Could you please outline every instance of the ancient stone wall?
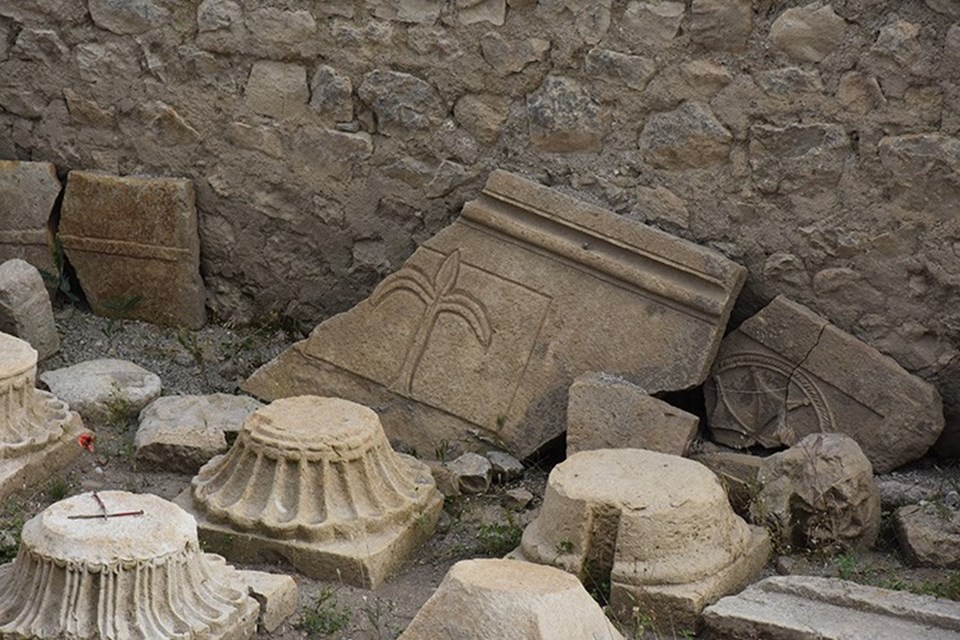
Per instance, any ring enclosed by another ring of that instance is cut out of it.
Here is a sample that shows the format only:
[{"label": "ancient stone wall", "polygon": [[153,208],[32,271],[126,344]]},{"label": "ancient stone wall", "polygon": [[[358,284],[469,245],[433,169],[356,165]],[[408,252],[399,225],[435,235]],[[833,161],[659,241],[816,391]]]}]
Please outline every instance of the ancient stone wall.
[{"label": "ancient stone wall", "polygon": [[496,167],[518,171],[551,186],[574,189],[623,214],[719,249],[751,271],[734,319],[743,319],[779,292],[803,302],[938,385],[946,400],[948,422],[960,420],[960,295],[960,136],[960,5],[952,0],[838,0],[816,4],[773,0],[538,0],[0,0],[0,159],[53,160],[59,168],[183,176],[195,179],[202,240],[202,269],[212,308],[219,317],[247,321],[277,311],[309,324],[349,307],[412,252],[416,244],[448,223]]}]

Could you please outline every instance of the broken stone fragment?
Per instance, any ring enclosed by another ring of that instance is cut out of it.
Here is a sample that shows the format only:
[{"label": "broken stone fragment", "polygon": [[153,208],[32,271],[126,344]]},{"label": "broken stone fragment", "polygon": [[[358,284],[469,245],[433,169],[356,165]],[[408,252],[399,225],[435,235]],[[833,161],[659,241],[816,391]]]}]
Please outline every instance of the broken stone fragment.
[{"label": "broken stone fragment", "polygon": [[567,411],[567,457],[584,450],[611,448],[631,448],[644,449],[681,456],[685,455],[699,427],[699,418],[648,395],[645,390],[619,377],[601,373],[589,373],[577,378],[570,387]]},{"label": "broken stone fragment", "polygon": [[600,116],[600,105],[579,81],[569,78],[550,75],[540,88],[527,96],[527,104],[530,138],[533,146],[542,151],[561,153],[584,152],[596,152],[600,150],[603,132]]},{"label": "broken stone fragment", "polygon": [[493,481],[499,484],[502,484],[519,478],[524,473],[524,465],[514,457],[505,452],[493,450],[485,452],[485,456],[492,466]]},{"label": "broken stone fragment", "polygon": [[257,625],[259,633],[271,633],[277,630],[283,622],[297,611],[299,603],[299,591],[296,583],[291,576],[251,570],[241,570],[239,574],[248,587],[250,595],[259,603],[260,611]]},{"label": "broken stone fragment", "polygon": [[828,550],[871,547],[877,540],[881,516],[879,495],[870,464],[855,441],[843,433],[810,434],[791,448],[763,459],[757,474],[758,493],[750,509],[755,521],[767,524],[782,546],[795,549]]},{"label": "broken stone fragment", "polygon": [[941,502],[930,502],[920,505],[909,505],[896,510],[894,517],[894,525],[899,546],[910,564],[916,566],[928,566],[952,569],[960,569],[960,513],[955,506],[952,508]]},{"label": "broken stone fragment", "polygon": [[480,198],[465,205],[460,219],[423,244],[401,269],[386,278],[366,301],[318,326],[311,335],[256,371],[242,388],[265,400],[304,394],[339,396],[378,407],[390,439],[417,451],[434,451],[438,442],[446,442],[461,450],[488,450],[492,445],[522,459],[563,433],[567,391],[576,376],[596,367],[622,376],[652,392],[692,387],[704,380],[745,274],[744,268],[711,251],[506,172],[493,172]]},{"label": "broken stone fragment", "polygon": [[700,443],[696,451],[690,454],[690,458],[704,465],[716,474],[726,490],[732,506],[739,515],[749,518],[749,508],[759,489],[757,482],[757,475],[763,460],[761,457],[726,448],[709,442]]},{"label": "broken stone fragment", "polygon": [[250,109],[258,114],[278,119],[290,117],[302,112],[310,97],[307,81],[306,69],[299,64],[270,61],[257,61],[252,67],[244,89],[244,99]]},{"label": "broken stone fragment", "polygon": [[54,165],[49,163],[0,160],[0,211],[4,211],[0,218],[0,261],[16,258],[22,259],[54,277],[60,276],[53,258],[52,235],[47,229],[55,202],[61,191],[61,185]]},{"label": "broken stone fragment", "polygon": [[707,49],[737,52],[746,48],[747,42],[753,27],[753,3],[749,0],[693,0],[690,6],[690,32],[692,41]]},{"label": "broken stone fragment", "polygon": [[376,69],[364,75],[363,81],[357,89],[357,95],[376,115],[377,130],[385,136],[395,136],[412,135],[415,131],[427,129],[438,125],[446,114],[447,108],[437,91],[430,83],[414,75],[390,70]]},{"label": "broken stone fragment", "polygon": [[843,18],[837,15],[830,4],[825,5],[820,2],[815,2],[805,6],[788,8],[777,17],[771,26],[769,37],[772,45],[794,59],[806,62],[820,62],[843,42],[846,24]]},{"label": "broken stone fragment", "polygon": [[485,559],[460,561],[451,568],[435,592],[416,615],[398,640],[437,640],[453,638],[460,640],[570,640],[624,640],[622,636],[606,618],[599,606],[575,577],[555,568],[512,560]]},{"label": "broken stone fragment", "polygon": [[490,488],[493,472],[491,463],[485,457],[468,451],[446,465],[449,470],[455,475],[460,491],[466,494],[483,494]]},{"label": "broken stone fragment", "polygon": [[657,168],[674,170],[710,167],[727,161],[733,136],[716,118],[707,106],[693,102],[686,102],[673,111],[653,114],[648,119],[638,139],[638,145],[648,161]]},{"label": "broken stone fragment", "polygon": [[846,433],[858,443],[877,473],[884,473],[924,455],[944,428],[941,397],[932,385],[904,370],[892,359],[846,333],[803,306],[780,296],[724,339],[705,390],[708,425],[714,441],[740,449],[759,444],[770,449],[793,445],[810,433]]},{"label": "broken stone fragment", "polygon": [[131,362],[117,359],[97,359],[42,373],[39,378],[53,394],[65,401],[86,420],[95,424],[122,423],[135,416],[147,405],[161,394],[161,381],[157,375]]},{"label": "broken stone fragment", "polygon": [[41,275],[37,269],[27,262],[19,259],[12,259],[0,264],[0,331],[16,336],[28,342],[38,352],[38,356],[41,360],[54,354],[59,350],[60,344],[50,298]]},{"label": "broken stone fragment", "polygon": [[504,508],[514,511],[521,511],[527,507],[533,500],[534,496],[528,489],[520,488],[510,489],[504,492],[501,503]]},{"label": "broken stone fragment", "polygon": [[737,595],[724,598],[704,611],[704,621],[711,637],[717,640],[739,640],[749,638],[789,638],[793,640],[822,640],[826,638],[869,638],[873,640],[903,640],[910,638],[936,640],[956,640],[960,635],[960,614],[955,602],[932,597],[862,585],[845,580],[808,576],[768,577]]}]

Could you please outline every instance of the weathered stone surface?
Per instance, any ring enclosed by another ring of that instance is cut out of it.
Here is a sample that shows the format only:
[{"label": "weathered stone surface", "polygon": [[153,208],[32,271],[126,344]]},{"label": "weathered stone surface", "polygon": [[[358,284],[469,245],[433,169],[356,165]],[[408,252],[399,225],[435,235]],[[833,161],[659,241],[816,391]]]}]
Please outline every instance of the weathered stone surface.
[{"label": "weathered stone surface", "polygon": [[784,127],[775,127],[767,125],[756,125],[750,128],[750,162],[754,182],[761,191],[768,193],[800,193],[810,194],[835,188],[842,175],[845,164],[851,157],[852,151],[850,141],[843,127],[838,124],[795,124]]},{"label": "weathered stone surface", "polygon": [[161,26],[168,20],[170,13],[163,5],[152,0],[88,0],[88,7],[93,20],[96,25],[111,32],[122,35],[139,34]]},{"label": "weathered stone surface", "polygon": [[69,49],[56,32],[49,29],[23,29],[18,35],[12,52],[19,57],[36,60],[49,64],[57,63],[64,59],[69,53]]},{"label": "weathered stone surface", "polygon": [[81,451],[74,439],[85,433],[82,422],[76,412],[71,411],[65,403],[49,393],[35,389],[37,353],[26,341],[0,332],[0,499],[28,486],[34,486],[47,480],[50,474],[72,462]]},{"label": "weathered stone surface", "polygon": [[768,523],[784,547],[815,549],[860,548],[872,546],[877,538],[881,518],[879,494],[870,463],[855,441],[846,435],[837,433],[810,434],[791,448],[763,459],[756,478],[760,489],[751,508],[755,521]]},{"label": "weathered stone surface", "polygon": [[49,295],[44,285],[43,278],[35,267],[23,260],[13,259],[0,263],[0,331],[19,337],[29,343],[38,353],[40,360],[59,351],[60,343]]},{"label": "weathered stone surface", "polygon": [[669,45],[678,32],[683,18],[685,7],[683,2],[641,2],[637,0],[631,0],[625,9],[622,21],[619,26],[622,36],[629,44],[632,51],[641,51],[653,53],[665,46]]},{"label": "weathered stone surface", "polygon": [[271,633],[278,629],[283,622],[297,611],[299,603],[299,594],[297,585],[292,576],[251,570],[241,570],[239,574],[248,587],[250,595],[258,602],[260,611],[257,623],[259,633]]},{"label": "weathered stone surface", "polygon": [[894,525],[899,546],[908,562],[913,565],[931,566],[954,569],[960,568],[960,511],[940,503],[931,502],[920,505],[908,505],[897,510],[894,515]]},{"label": "weathered stone surface", "polygon": [[585,640],[624,640],[622,636],[608,620],[577,579],[558,569],[511,560],[485,559],[460,561],[450,569],[435,593],[422,607],[398,640],[441,640],[455,637],[462,640],[485,640],[492,638],[507,640],[566,640],[570,638]]},{"label": "weathered stone surface", "polygon": [[577,80],[559,76],[548,76],[539,89],[527,97],[530,140],[536,148],[542,151],[563,153],[574,152],[596,152],[600,150],[603,131],[600,119],[600,107]]},{"label": "weathered stone surface", "polygon": [[494,482],[502,484],[519,478],[524,473],[524,466],[521,462],[511,455],[505,452],[493,450],[485,452],[485,456],[491,464]]},{"label": "weathered stone surface", "polygon": [[112,422],[123,422],[136,415],[147,405],[161,394],[161,381],[157,375],[131,362],[115,359],[97,359],[42,373],[39,378],[54,395],[65,401],[86,420],[96,424]]},{"label": "weathered stone surface", "polygon": [[309,98],[305,68],[298,64],[269,61],[257,61],[253,66],[244,89],[245,100],[250,109],[259,114],[279,119],[291,116],[302,111]]},{"label": "weathered stone surface", "polygon": [[532,501],[534,497],[531,491],[521,487],[521,488],[510,489],[504,492],[501,503],[504,508],[516,511],[521,511],[527,507]]},{"label": "weathered stone surface", "polygon": [[[270,399],[308,393],[346,397],[379,407],[389,436],[421,452],[434,451],[441,441],[466,449],[479,449],[484,439],[500,441],[500,447],[522,459],[562,432],[566,392],[574,377],[590,367],[621,374],[652,392],[690,387],[704,379],[744,275],[744,269],[715,253],[507,173],[494,172],[479,199],[466,205],[459,220],[424,244],[401,270],[387,278],[366,302],[318,326],[311,336],[263,367],[242,386],[254,395]],[[501,242],[494,231],[518,242]]]},{"label": "weathered stone surface", "polygon": [[769,577],[749,587],[741,594],[724,598],[704,611],[704,621],[712,637],[718,640],[743,640],[757,638],[789,638],[793,640],[821,640],[825,638],[870,638],[874,640],[902,640],[908,638],[922,638],[932,640],[957,640],[960,636],[960,615],[954,602],[931,597],[867,586],[843,580],[808,576]]},{"label": "weathered stone surface", "polygon": [[551,471],[539,517],[525,529],[517,557],[563,568],[590,584],[611,584],[610,604],[616,617],[629,621],[638,610],[646,613],[665,629],[696,629],[702,608],[725,595],[737,592],[758,577],[770,554],[769,538],[763,528],[750,526],[732,512],[720,482],[706,467],[684,458],[635,449],[609,449],[576,453]]},{"label": "weathered stone surface", "polygon": [[650,223],[672,225],[684,229],[689,228],[689,212],[684,200],[665,187],[658,186],[653,188],[640,186],[636,191],[636,204],[631,215],[642,221]]},{"label": "weathered stone surface", "polygon": [[385,135],[399,135],[410,134],[417,130],[423,130],[438,125],[447,110],[442,99],[431,84],[420,78],[406,73],[377,69],[365,75],[363,81],[356,91],[360,99],[370,107],[376,115],[378,131]]},{"label": "weathered stone surface", "polygon": [[305,10],[287,10],[270,7],[262,7],[250,13],[245,20],[245,24],[249,31],[260,39],[273,42],[294,43],[305,41],[312,37],[316,31],[316,23],[311,13]]},{"label": "weathered stone surface", "polygon": [[454,115],[458,123],[479,141],[488,144],[493,144],[499,138],[502,127],[507,117],[510,101],[502,96],[479,95],[465,95],[454,105]]},{"label": "weathered stone surface", "polygon": [[492,481],[493,471],[491,463],[485,457],[468,451],[446,465],[456,478],[457,483],[461,492],[467,494],[482,494],[489,489]]},{"label": "weathered stone surface", "polygon": [[843,432],[857,441],[877,473],[884,473],[923,455],[943,431],[942,403],[935,387],[903,370],[895,361],[832,325],[803,306],[780,296],[725,338],[713,368],[712,381],[705,386],[708,425],[715,441],[738,448],[759,444],[771,448],[794,444],[812,432]]},{"label": "weathered stone surface", "polygon": [[801,7],[792,7],[780,14],[771,26],[769,37],[772,45],[793,59],[808,62],[820,62],[844,42],[845,20],[835,13],[832,6],[818,1]]},{"label": "weathered stone surface", "polygon": [[0,209],[3,213],[0,217],[0,261],[16,258],[21,258],[41,270],[54,275],[58,271],[54,261],[48,228],[48,223],[61,188],[54,165],[49,163],[0,160]]},{"label": "weathered stone surface", "polygon": [[489,32],[480,39],[481,50],[484,60],[494,68],[499,74],[504,76],[522,71],[527,65],[543,60],[550,48],[550,41],[538,38],[531,38],[515,41],[509,41],[497,32]]},{"label": "weathered stone surface", "polygon": [[197,24],[199,32],[209,32],[229,28],[240,23],[242,19],[242,8],[232,0],[202,0],[197,8]]},{"label": "weathered stone surface", "polygon": [[947,217],[951,215],[960,196],[960,138],[934,133],[883,137],[878,146],[880,160],[893,182],[895,200],[907,208]]},{"label": "weathered stone surface", "polygon": [[500,27],[504,24],[506,13],[506,4],[505,0],[456,0],[457,13],[457,17],[460,23],[466,25],[474,24],[482,22],[487,22]]},{"label": "weathered stone surface", "polygon": [[138,429],[135,438],[135,460],[144,467],[183,473],[194,473],[211,458],[227,450],[227,432],[240,432],[243,423],[252,412],[264,406],[253,398],[223,394],[214,394],[207,396],[164,396],[153,401],[140,412]]},{"label": "weathered stone surface", "polygon": [[647,161],[657,168],[672,169],[706,168],[724,162],[728,159],[732,136],[705,105],[688,101],[672,112],[657,113],[649,117],[639,137],[638,144]]},{"label": "weathered stone surface", "polygon": [[[333,580],[372,589],[403,565],[411,551],[433,533],[443,503],[426,464],[391,450],[376,413],[365,407],[341,399],[306,396],[279,400],[250,414],[231,451],[208,462],[176,501],[198,520],[201,538],[207,547],[239,562],[248,563],[283,557],[302,573],[317,579]],[[239,498],[232,487],[241,485],[248,487]]]},{"label": "weathered stone surface", "polygon": [[[55,503],[27,522],[23,529],[21,551],[14,562],[0,567],[0,582],[10,587],[0,592],[0,633],[9,638],[64,637],[117,637],[143,639],[169,636],[173,629],[184,636],[214,640],[241,640],[255,636],[258,604],[250,597],[240,572],[223,562],[222,558],[201,552],[193,519],[181,509],[157,496],[105,490],[97,494],[84,493]],[[108,525],[99,517],[105,508]],[[110,575],[109,588],[105,587],[104,575]]]},{"label": "weathered stone surface", "polygon": [[764,458],[724,448],[712,443],[703,443],[699,449],[690,454],[690,458],[702,464],[715,473],[726,490],[732,506],[737,513],[745,517],[749,516],[749,508],[760,488],[756,477]]},{"label": "weathered stone surface", "polygon": [[372,5],[372,11],[375,16],[382,19],[393,20],[408,23],[433,23],[439,18],[443,3],[437,0],[366,0],[366,5]]},{"label": "weathered stone surface", "polygon": [[123,177],[99,173],[71,171],[65,193],[58,236],[95,313],[106,316],[140,319],[156,323],[197,329],[205,324],[205,293],[199,271],[199,236],[193,184],[190,180],[169,178]]},{"label": "weathered stone surface", "polygon": [[588,53],[585,60],[584,71],[590,75],[623,85],[635,90],[642,91],[657,70],[655,62],[651,59],[642,56],[630,55],[610,50],[598,48],[593,48]]},{"label": "weathered stone surface", "polygon": [[586,450],[623,447],[649,450],[681,456],[685,454],[698,429],[699,418],[648,395],[645,390],[618,377],[600,373],[589,373],[577,378],[570,387],[567,411],[567,456]]},{"label": "weathered stone surface", "polygon": [[693,0],[691,7],[690,30],[692,40],[707,49],[726,51],[741,51],[746,48],[747,41],[753,28],[753,8],[751,0]]},{"label": "weathered stone surface", "polygon": [[318,65],[310,82],[310,98],[309,105],[322,116],[336,122],[349,122],[353,120],[352,83],[348,76],[327,65]]}]

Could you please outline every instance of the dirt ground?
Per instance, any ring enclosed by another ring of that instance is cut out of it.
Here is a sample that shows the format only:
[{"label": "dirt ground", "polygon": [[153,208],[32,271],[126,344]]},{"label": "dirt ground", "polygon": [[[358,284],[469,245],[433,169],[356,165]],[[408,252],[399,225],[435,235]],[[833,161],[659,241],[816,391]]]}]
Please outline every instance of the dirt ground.
[{"label": "dirt ground", "polygon": [[[545,462],[527,469],[523,477],[507,486],[497,486],[482,496],[463,496],[447,500],[436,535],[411,558],[402,572],[373,591],[308,579],[282,566],[242,566],[274,572],[292,572],[300,588],[300,612],[270,637],[286,640],[296,638],[327,638],[345,640],[380,640],[396,638],[439,584],[449,567],[460,559],[503,556],[517,544],[523,528],[537,515],[550,466]],[[277,326],[241,329],[212,325],[195,332],[159,327],[135,321],[102,319],[68,305],[56,311],[63,344],[61,352],[40,364],[41,372],[94,358],[113,357],[130,360],[160,375],[165,394],[237,393],[239,381],[303,335]],[[48,479],[45,484],[29,488],[7,499],[0,513],[0,564],[14,558],[21,524],[48,505],[70,495],[89,490],[119,489],[152,493],[171,500],[187,486],[191,476],[138,470],[133,458],[134,419],[125,424],[87,424],[97,433],[94,453],[84,453],[76,463]],[[888,526],[876,551],[829,555],[810,553],[777,556],[766,572],[837,576],[879,586],[906,589],[960,600],[960,572],[905,567],[897,555],[893,535]],[[926,481],[940,479],[948,489],[958,482],[960,467],[924,460],[903,476]],[[655,620],[643,618],[622,630],[627,638],[693,637],[689,630],[657,629]],[[517,513],[500,505],[505,489],[523,486],[536,496],[529,507]],[[604,594],[593,590],[602,604]]]}]

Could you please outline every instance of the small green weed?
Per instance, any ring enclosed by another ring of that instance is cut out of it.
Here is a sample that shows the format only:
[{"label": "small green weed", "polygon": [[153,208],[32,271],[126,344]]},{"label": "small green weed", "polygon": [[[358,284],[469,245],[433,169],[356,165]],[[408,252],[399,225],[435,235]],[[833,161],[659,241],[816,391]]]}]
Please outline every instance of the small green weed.
[{"label": "small green weed", "polygon": [[556,550],[558,554],[568,554],[572,552],[574,548],[573,542],[569,540],[563,540],[556,544]]},{"label": "small green weed", "polygon": [[346,607],[342,607],[337,603],[335,591],[330,587],[324,587],[317,596],[312,606],[301,615],[301,619],[296,626],[307,633],[308,637],[327,636],[343,629],[350,623],[350,610]]},{"label": "small green weed", "polygon": [[143,297],[136,295],[127,295],[103,300],[99,303],[108,319],[107,324],[103,330],[106,337],[109,338],[113,336],[117,329],[121,328],[123,321],[129,314],[133,310],[141,303]]},{"label": "small green weed", "polygon": [[203,349],[197,338],[197,334],[182,327],[178,328],[176,337],[179,344],[185,349],[202,372],[205,372],[205,361]]},{"label": "small green weed", "polygon": [[477,537],[479,544],[479,550],[482,555],[489,557],[498,557],[506,555],[520,545],[523,529],[513,521],[512,516],[508,515],[508,522],[482,525],[478,530]]},{"label": "small green weed", "polygon": [[56,274],[45,270],[39,270],[46,286],[54,290],[54,296],[64,298],[71,304],[75,305],[80,302],[80,297],[73,291],[71,282],[69,276],[66,271],[66,261],[63,246],[58,236],[54,237],[53,257]]},{"label": "small green weed", "polygon": [[51,501],[58,502],[66,498],[69,494],[70,487],[68,482],[61,478],[55,478],[48,484],[47,491],[48,495]]}]

